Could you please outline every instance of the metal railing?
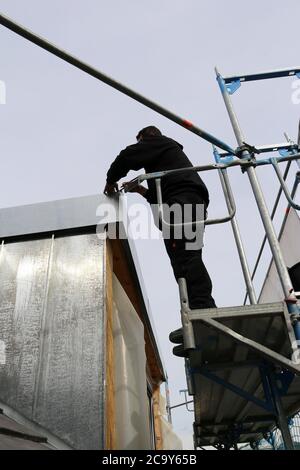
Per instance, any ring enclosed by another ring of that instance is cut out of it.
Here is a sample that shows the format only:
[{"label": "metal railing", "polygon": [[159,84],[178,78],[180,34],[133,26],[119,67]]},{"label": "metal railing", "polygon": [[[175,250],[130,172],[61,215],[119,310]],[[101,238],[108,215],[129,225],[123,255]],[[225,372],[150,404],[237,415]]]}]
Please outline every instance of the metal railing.
[{"label": "metal railing", "polygon": [[[121,191],[128,192],[145,181],[155,180],[156,188],[157,201],[160,219],[162,226],[170,227],[194,225],[201,224],[208,225],[223,224],[221,223],[231,222],[234,236],[238,252],[247,291],[247,298],[249,294],[251,304],[257,304],[257,299],[253,283],[253,281],[257,266],[255,268],[255,272],[251,275],[245,251],[236,218],[236,205],[233,193],[227,172],[227,169],[239,166],[244,170],[249,167],[258,166],[275,165],[275,161],[277,168],[279,163],[288,162],[288,169],[294,160],[298,161],[300,157],[300,153],[295,153],[288,155],[253,161],[253,156],[247,160],[235,159],[227,153],[220,154],[214,149],[216,163],[212,164],[172,170],[168,170],[140,175],[129,182],[125,186],[121,187]],[[161,184],[162,179],[175,174],[187,172],[199,172],[212,171],[217,170],[219,174],[224,195],[228,210],[228,215],[220,218],[200,220],[196,222],[189,222],[178,224],[171,224],[164,218],[163,199]],[[282,150],[292,147],[286,144],[264,147],[262,152]],[[292,201],[295,194],[295,190],[293,190],[291,196],[287,189],[285,192],[280,178],[281,190],[280,194],[284,191],[287,197],[288,202],[292,202],[294,206],[298,206]],[[282,179],[284,183],[287,176],[287,168]],[[230,156],[230,161],[222,162],[222,159],[228,159]],[[275,213],[274,209],[271,218],[273,219]],[[263,245],[265,245],[267,239],[266,235]]]}]

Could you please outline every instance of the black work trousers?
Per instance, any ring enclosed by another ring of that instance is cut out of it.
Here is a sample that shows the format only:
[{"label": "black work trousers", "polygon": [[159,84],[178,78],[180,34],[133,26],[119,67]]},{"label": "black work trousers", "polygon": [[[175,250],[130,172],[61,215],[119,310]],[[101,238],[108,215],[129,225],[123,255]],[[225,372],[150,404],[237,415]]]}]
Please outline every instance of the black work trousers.
[{"label": "black work trousers", "polygon": [[[187,241],[184,236],[180,239],[175,239],[171,232],[171,237],[164,238],[165,246],[170,259],[176,281],[180,278],[186,279],[190,309],[195,309],[214,308],[216,305],[212,296],[212,282],[202,259],[202,249],[187,249],[186,243]],[[169,206],[175,203],[178,203],[183,206],[185,204],[204,204],[202,196],[195,192],[187,192],[174,197],[166,202]]]}]

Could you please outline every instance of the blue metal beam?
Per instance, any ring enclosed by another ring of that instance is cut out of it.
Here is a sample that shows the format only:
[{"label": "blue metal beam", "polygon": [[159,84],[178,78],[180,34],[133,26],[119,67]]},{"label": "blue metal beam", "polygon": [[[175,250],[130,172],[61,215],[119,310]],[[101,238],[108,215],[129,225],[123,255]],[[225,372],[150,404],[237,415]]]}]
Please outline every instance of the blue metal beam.
[{"label": "blue metal beam", "polygon": [[233,82],[238,82],[238,81],[242,82],[255,81],[269,79],[287,77],[292,76],[296,76],[300,79],[300,68],[298,65],[297,67],[280,70],[269,71],[252,74],[241,75],[237,75],[226,77],[222,77],[227,85]]},{"label": "blue metal beam", "polygon": [[212,372],[207,370],[201,368],[191,368],[190,371],[192,373],[198,373],[220,385],[248,401],[249,401],[262,408],[270,412],[274,411],[273,405],[269,401],[265,401],[261,400],[254,396],[237,386],[221,378]]},{"label": "blue metal beam", "polygon": [[[294,153],[298,150],[298,148],[297,144],[285,143],[278,143],[280,144],[269,145],[259,146],[255,146],[259,154],[264,153],[280,152],[281,156],[286,156],[290,155]],[[229,152],[218,152],[218,156],[222,159],[226,157],[233,157],[233,155],[228,153]]]}]

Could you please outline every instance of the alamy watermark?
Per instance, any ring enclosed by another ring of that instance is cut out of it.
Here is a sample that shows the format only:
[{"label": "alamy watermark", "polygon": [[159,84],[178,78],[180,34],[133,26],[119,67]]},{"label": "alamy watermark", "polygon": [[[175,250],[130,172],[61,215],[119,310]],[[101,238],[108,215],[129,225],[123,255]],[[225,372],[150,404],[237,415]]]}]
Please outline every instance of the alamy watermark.
[{"label": "alamy watermark", "polygon": [[6,85],[4,81],[2,80],[0,80],[0,105],[2,104],[6,104]]},{"label": "alamy watermark", "polygon": [[[103,238],[107,234],[110,239],[118,239],[131,238],[137,240],[152,240],[161,238],[158,231],[153,227],[155,226],[161,231],[162,237],[166,240],[183,240],[186,250],[197,250],[202,249],[205,223],[204,221],[206,210],[204,204],[183,204],[175,203],[171,205],[165,204],[160,205],[156,204],[151,204],[151,213],[148,207],[141,203],[133,204],[128,206],[125,198],[123,206],[108,203],[99,205],[96,212],[98,220],[97,227],[97,233],[99,238]],[[115,224],[117,220],[122,220],[122,224]],[[152,217],[154,220],[154,225],[152,224]]]}]

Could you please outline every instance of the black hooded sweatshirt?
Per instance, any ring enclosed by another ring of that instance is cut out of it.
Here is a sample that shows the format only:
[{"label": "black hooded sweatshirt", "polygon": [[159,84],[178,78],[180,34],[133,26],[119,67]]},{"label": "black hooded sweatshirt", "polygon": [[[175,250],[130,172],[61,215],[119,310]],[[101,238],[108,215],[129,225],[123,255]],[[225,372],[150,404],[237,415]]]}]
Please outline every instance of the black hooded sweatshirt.
[{"label": "black hooded sweatshirt", "polygon": [[[144,168],[146,173],[150,173],[181,168],[187,168],[193,166],[188,158],[183,151],[183,146],[172,139],[165,136],[155,136],[146,138],[135,144],[129,146],[122,150],[110,167],[107,173],[107,183],[112,184],[117,182],[131,170],[139,170]],[[163,202],[167,203],[172,198],[186,192],[200,194],[208,207],[209,201],[209,194],[206,186],[196,171],[184,171],[163,177],[161,181]],[[145,193],[145,197],[149,203],[153,204],[157,203],[155,180],[147,180],[149,190]]]}]

